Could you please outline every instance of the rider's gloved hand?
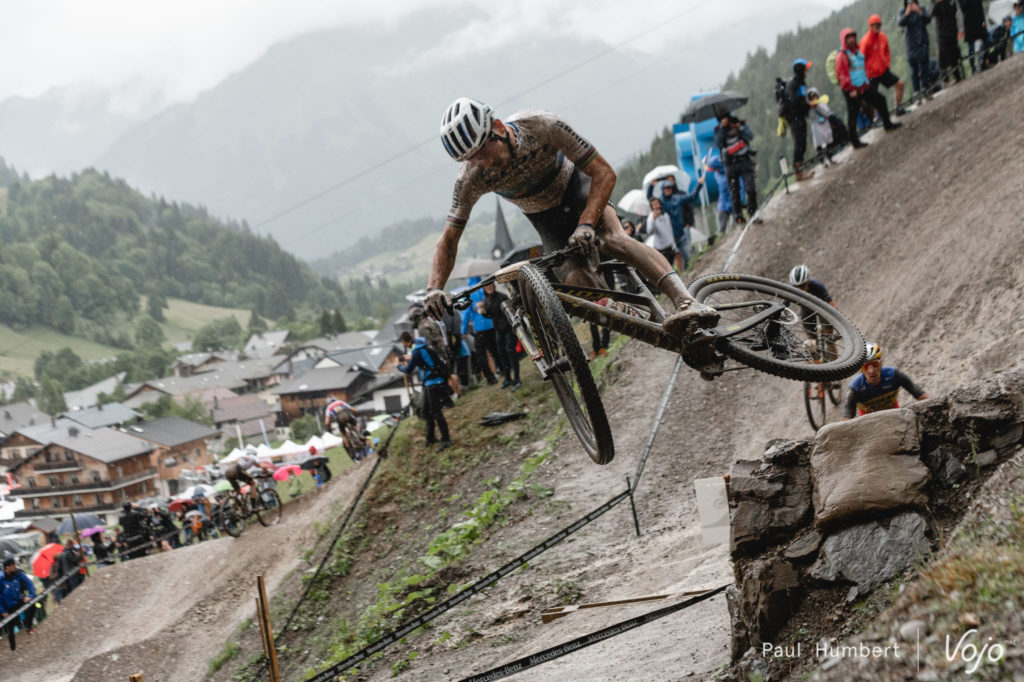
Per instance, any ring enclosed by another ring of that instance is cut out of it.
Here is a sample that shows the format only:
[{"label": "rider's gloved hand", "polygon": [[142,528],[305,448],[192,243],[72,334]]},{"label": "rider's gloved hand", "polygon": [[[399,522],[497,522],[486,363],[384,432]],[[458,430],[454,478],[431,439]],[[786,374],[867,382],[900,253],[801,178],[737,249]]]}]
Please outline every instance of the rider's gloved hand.
[{"label": "rider's gloved hand", "polygon": [[580,223],[568,240],[569,245],[580,249],[585,253],[590,254],[596,243],[596,234],[593,226],[587,223]]},{"label": "rider's gloved hand", "polygon": [[427,314],[436,320],[441,320],[445,313],[452,310],[452,302],[450,297],[445,291],[435,288],[429,288],[424,301],[424,309]]}]

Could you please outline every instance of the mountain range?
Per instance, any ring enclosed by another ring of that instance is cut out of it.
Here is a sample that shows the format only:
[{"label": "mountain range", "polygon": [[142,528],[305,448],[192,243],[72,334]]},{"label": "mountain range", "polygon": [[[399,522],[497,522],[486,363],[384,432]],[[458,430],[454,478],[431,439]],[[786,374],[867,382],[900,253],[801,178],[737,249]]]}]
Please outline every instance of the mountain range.
[{"label": "mountain range", "polygon": [[[445,156],[436,137],[439,115],[453,98],[466,93],[494,104],[500,115],[528,106],[558,111],[591,139],[614,165],[648,144],[653,133],[671,123],[693,90],[719,82],[757,41],[791,25],[801,13],[823,13],[818,3],[797,1],[794,15],[774,17],[777,27],[751,17],[738,17],[735,32],[707,37],[654,55],[634,50],[629,38],[616,47],[598,40],[576,39],[549,29],[527,38],[496,37],[475,47],[449,42],[455,26],[463,27],[484,16],[479,9],[457,4],[444,11],[420,11],[370,31],[360,28],[327,28],[274,44],[257,60],[190,101],[162,107],[157,99],[129,102],[127,92],[59,89],[34,99],[15,98],[0,102],[0,153],[10,164],[35,176],[52,172],[67,174],[91,165],[169,200],[203,204],[215,215],[242,221],[303,258],[322,257],[402,219],[444,215],[456,166]],[[680,26],[654,19],[651,30],[673,30]]]}]

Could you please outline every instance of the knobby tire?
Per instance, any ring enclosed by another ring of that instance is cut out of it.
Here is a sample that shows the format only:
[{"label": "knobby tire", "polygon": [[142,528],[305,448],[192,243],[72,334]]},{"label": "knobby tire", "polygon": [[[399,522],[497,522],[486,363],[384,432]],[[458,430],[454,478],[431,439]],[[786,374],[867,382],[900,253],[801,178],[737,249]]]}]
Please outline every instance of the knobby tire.
[{"label": "knobby tire", "polygon": [[[864,339],[859,331],[846,317],[820,299],[795,288],[766,278],[744,275],[723,274],[704,277],[690,285],[691,294],[699,301],[712,306],[737,300],[779,302],[788,308],[782,314],[784,319],[778,339],[782,339],[776,347],[759,348],[758,327],[738,336],[719,338],[717,348],[731,358],[754,369],[785,378],[806,381],[830,381],[843,379],[856,373],[862,365],[865,351]],[[838,357],[815,364],[812,354],[803,349],[802,309],[809,311],[823,322],[831,325],[839,336],[840,353]],[[741,309],[742,317],[727,321],[725,311],[721,325],[727,327],[729,322],[740,322],[754,311]],[[784,342],[785,353],[779,352]]]},{"label": "knobby tire", "polygon": [[231,537],[238,538],[244,530],[246,522],[244,512],[241,501],[234,495],[230,495],[221,506],[220,513],[220,519],[221,525],[224,529]]},{"label": "knobby tire", "polygon": [[825,392],[821,388],[819,382],[804,382],[804,401],[808,419],[813,429],[816,431],[822,427],[826,422],[826,413],[827,409],[825,397]]},{"label": "knobby tire", "polygon": [[275,525],[280,521],[282,514],[282,505],[280,497],[276,490],[269,488],[260,492],[260,503],[256,505],[256,516],[261,525],[265,527]]},{"label": "knobby tire", "polygon": [[[532,332],[547,361],[554,364],[564,357],[569,367],[551,370],[549,375],[568,419],[587,453],[598,464],[608,464],[614,457],[614,444],[606,413],[586,358],[561,302],[543,273],[531,265],[525,265],[518,272],[518,283],[524,307],[528,315]],[[573,378],[578,392],[573,388]]]}]

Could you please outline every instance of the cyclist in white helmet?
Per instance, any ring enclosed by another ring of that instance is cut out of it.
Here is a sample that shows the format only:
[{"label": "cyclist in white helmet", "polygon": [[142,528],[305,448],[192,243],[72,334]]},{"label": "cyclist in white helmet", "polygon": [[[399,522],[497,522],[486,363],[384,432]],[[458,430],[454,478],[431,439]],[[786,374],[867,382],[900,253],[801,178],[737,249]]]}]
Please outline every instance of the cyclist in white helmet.
[{"label": "cyclist in white helmet", "polygon": [[[451,305],[450,297],[442,290],[455,263],[459,241],[474,204],[487,192],[494,192],[520,207],[540,236],[546,252],[572,245],[591,251],[598,239],[601,252],[631,264],[668,296],[677,309],[662,324],[667,332],[681,336],[692,326],[714,327],[719,317],[716,310],[695,301],[663,255],[626,235],[609,200],[616,181],[615,172],[594,146],[554,113],[535,110],[519,111],[504,121],[495,117],[489,105],[463,96],[451,103],[442,119],[440,133],[446,153],[462,164],[454,184],[452,202],[443,233],[436,246],[429,278],[425,310],[438,320]],[[565,283],[604,288],[604,284],[593,270],[579,267],[563,275]]]}]

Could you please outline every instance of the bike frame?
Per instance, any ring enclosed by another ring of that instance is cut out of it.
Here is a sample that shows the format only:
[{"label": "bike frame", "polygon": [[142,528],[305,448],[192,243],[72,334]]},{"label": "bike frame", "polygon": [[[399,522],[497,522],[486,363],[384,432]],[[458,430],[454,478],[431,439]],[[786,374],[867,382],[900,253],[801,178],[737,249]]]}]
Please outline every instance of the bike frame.
[{"label": "bike frame", "polygon": [[[636,294],[609,289],[569,285],[554,280],[551,275],[555,268],[573,259],[582,265],[579,249],[569,247],[541,257],[511,264],[460,293],[453,303],[460,310],[469,307],[471,294],[489,284],[502,283],[510,285],[510,296],[502,305],[502,309],[525,350],[545,380],[555,368],[543,358],[528,328],[518,289],[518,270],[526,264],[532,264],[547,275],[555,292],[568,314],[666,350],[684,354],[693,345],[712,346],[716,340],[740,335],[768,321],[769,336],[775,335],[770,331],[779,324],[774,318],[786,308],[778,303],[754,302],[727,304],[717,307],[720,311],[753,308],[754,314],[734,324],[696,331],[690,338],[683,340],[664,331],[661,322],[667,317],[664,310],[632,267],[618,260],[605,261],[595,266],[602,275],[622,274],[643,293]],[[618,302],[642,314],[636,315],[597,302],[603,299]]]}]

